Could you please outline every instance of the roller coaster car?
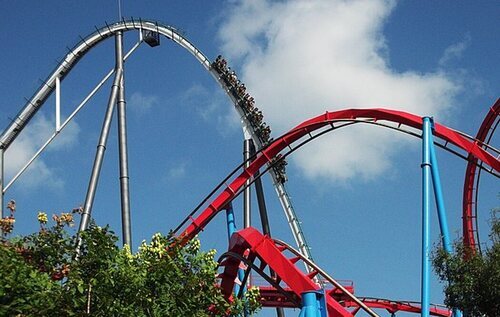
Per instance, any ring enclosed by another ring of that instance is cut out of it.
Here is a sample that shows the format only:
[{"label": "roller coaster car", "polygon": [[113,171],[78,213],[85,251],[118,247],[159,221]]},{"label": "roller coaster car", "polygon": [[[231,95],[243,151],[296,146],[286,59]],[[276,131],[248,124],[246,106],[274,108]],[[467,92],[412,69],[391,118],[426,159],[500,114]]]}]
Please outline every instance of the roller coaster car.
[{"label": "roller coaster car", "polygon": [[150,46],[153,47],[160,45],[160,35],[158,32],[147,30],[143,30],[143,38],[146,43]]}]

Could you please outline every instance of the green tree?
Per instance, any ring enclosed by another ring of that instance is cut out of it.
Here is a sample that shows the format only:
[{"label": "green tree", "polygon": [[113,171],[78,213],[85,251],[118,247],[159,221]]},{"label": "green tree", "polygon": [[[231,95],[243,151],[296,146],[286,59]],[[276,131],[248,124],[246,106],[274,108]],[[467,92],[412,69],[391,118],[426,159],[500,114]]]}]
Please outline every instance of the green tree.
[{"label": "green tree", "polygon": [[40,231],[27,236],[9,239],[3,238],[0,244],[0,316],[183,316],[219,316],[229,314],[236,316],[242,315],[245,308],[251,313],[259,308],[254,292],[249,300],[245,303],[239,300],[229,303],[223,297],[216,280],[217,264],[214,260],[215,250],[204,252],[200,250],[200,242],[196,238],[181,248],[175,244],[176,239],[171,235],[154,234],[150,243],[143,242],[137,252],[133,254],[128,246],[121,249],[115,245],[118,239],[108,227],[100,227],[93,223],[81,236],[82,242],[78,259],[74,260],[75,256],[76,234],[68,234],[68,227],[73,224],[73,213],[65,213],[53,217],[55,225],[46,229],[47,217],[45,213],[39,213],[38,219],[41,225]]},{"label": "green tree", "polygon": [[445,303],[450,307],[455,307],[463,311],[465,316],[481,316],[496,317],[500,316],[500,222],[496,215],[500,211],[494,210],[492,218],[492,229],[490,234],[490,238],[492,243],[483,254],[474,252],[459,242],[455,242],[455,253],[450,255],[445,252],[441,247],[434,252],[433,262],[433,266],[441,281],[446,282],[445,291]]}]

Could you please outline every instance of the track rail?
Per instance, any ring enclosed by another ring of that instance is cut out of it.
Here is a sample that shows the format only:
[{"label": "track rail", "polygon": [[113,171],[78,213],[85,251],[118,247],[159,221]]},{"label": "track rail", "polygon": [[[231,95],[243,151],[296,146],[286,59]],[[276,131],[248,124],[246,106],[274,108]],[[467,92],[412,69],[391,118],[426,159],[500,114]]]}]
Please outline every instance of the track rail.
[{"label": "track rail", "polygon": [[[329,112],[306,121],[294,128],[284,135],[270,143],[266,148],[262,149],[248,167],[231,181],[219,195],[186,227],[180,235],[180,243],[185,243],[191,239],[205,227],[215,216],[223,208],[238,195],[245,184],[263,165],[268,164],[286,148],[293,149],[292,145],[316,131],[332,125],[337,121],[358,120],[367,120],[371,122],[384,120],[401,124],[417,129],[422,129],[422,117],[401,111],[382,109],[347,109],[333,112]],[[500,172],[500,161],[476,143],[458,132],[435,122],[434,135],[446,143],[450,143],[491,167],[491,171]]]},{"label": "track rail", "polygon": [[[220,75],[212,66],[211,61],[175,28],[155,21],[141,20],[124,20],[98,29],[75,45],[24,106],[11,123],[0,136],[0,150],[5,151],[17,137],[43,105],[56,88],[56,82],[62,80],[86,53],[103,41],[113,36],[118,32],[137,31],[145,30],[159,33],[182,47],[195,57],[223,88],[239,113],[244,131],[249,132],[260,151],[250,165],[229,184],[187,227],[180,235],[180,243],[185,243],[204,228],[217,213],[239,194],[246,181],[250,180],[263,166],[267,164],[280,200],[301,252],[297,254],[305,263],[310,262],[304,238],[290,200],[283,184],[273,167],[280,158],[280,152],[288,147],[293,152],[292,144],[313,133],[329,126],[334,130],[334,123],[352,121],[374,123],[381,120],[402,124],[419,130],[422,126],[422,118],[405,112],[382,109],[350,109],[326,113],[302,123],[283,136],[265,145],[245,111],[241,107],[239,98],[224,82]],[[464,187],[464,241],[466,245],[478,246],[474,235],[477,230],[473,207],[477,199],[474,195],[479,177],[478,167],[497,175],[500,170],[500,161],[488,151],[493,150],[484,142],[491,137],[498,120],[500,105],[500,98],[491,109],[484,121],[475,139],[436,123],[434,132],[436,137],[444,141],[445,145],[451,143],[466,153],[468,162]],[[353,316],[362,305],[356,297],[351,297],[347,290],[342,290],[342,285],[336,285],[337,297],[339,289],[346,298],[336,300],[331,292],[329,299],[329,309],[334,316]],[[408,302],[397,302],[386,300],[365,298],[360,301],[370,307],[384,308],[391,312],[400,310],[411,311],[419,308]],[[294,292],[311,287],[319,287],[313,277],[322,272],[311,262],[312,272],[298,274],[298,286],[293,287]],[[274,263],[279,257],[274,260],[266,256],[267,248],[257,255],[267,264]],[[270,240],[273,246],[282,255],[278,241]],[[246,245],[246,240],[233,244],[240,247]],[[254,248],[258,248],[265,240],[261,240]],[[348,312],[345,307],[355,308]],[[488,171],[483,165],[490,166]],[[279,276],[290,274],[288,271]]]},{"label": "track rail", "polygon": [[[233,103],[241,119],[243,131],[250,134],[257,148],[261,149],[264,143],[251,119],[241,106],[240,98],[234,92],[224,81],[219,72],[212,65],[212,61],[175,28],[152,20],[130,19],[103,26],[84,38],[70,49],[68,53],[44,81],[32,97],[28,99],[25,105],[3,132],[0,137],[0,162],[3,158],[3,154],[40,109],[56,88],[56,81],[62,81],[65,77],[86,53],[105,40],[113,36],[118,32],[139,31],[147,31],[156,32],[164,36],[188,51],[212,76],[219,84]],[[270,174],[272,178],[274,187],[297,245],[303,254],[311,259],[309,248],[290,198],[282,180],[286,177],[285,172],[271,170]],[[0,195],[6,190],[0,185]],[[0,181],[3,181],[3,175],[0,175]],[[16,178],[24,171],[20,171]],[[52,142],[52,137],[47,143]],[[38,152],[41,152],[45,146]]]},{"label": "track rail", "polygon": [[[463,195],[463,244],[473,250],[480,250],[479,238],[477,224],[477,196],[481,169],[478,170],[478,159],[470,154],[467,159],[468,163],[466,168]],[[500,116],[500,97],[491,108],[482,123],[476,136],[476,142],[480,147],[485,147],[485,142],[488,142],[492,136],[498,124]]]},{"label": "track rail", "polygon": [[[266,125],[261,118],[260,123],[252,113],[260,112],[249,100],[251,95],[243,96],[244,93],[239,93],[239,88],[236,82],[237,77],[232,80],[228,80],[232,75],[228,75],[228,71],[222,64],[218,57],[213,64],[211,70],[223,89],[233,102],[241,117],[244,118],[243,123],[243,129],[245,134],[249,133],[256,146],[257,150],[261,149],[271,142],[270,135],[264,136],[260,131],[264,130]],[[290,198],[284,184],[287,179],[286,173],[284,167],[287,163],[283,159],[279,164],[268,164],[270,174],[273,182],[273,186],[280,202],[293,236],[298,247],[302,254],[312,261],[310,249],[293,206]],[[306,266],[307,271],[311,269]],[[283,168],[277,168],[278,165]]]},{"label": "track rail", "polygon": [[161,24],[155,21],[143,20],[131,20],[127,21],[123,21],[111,24],[95,30],[96,31],[84,38],[73,47],[69,51],[52,73],[44,80],[42,84],[32,97],[28,99],[25,105],[15,118],[2,134],[0,138],[0,148],[7,149],[10,145],[38,111],[47,99],[55,89],[57,77],[62,80],[79,61],[87,53],[94,47],[105,40],[113,36],[118,32],[139,31],[146,30],[159,33],[170,39],[185,49],[190,53],[208,70],[210,70],[210,60],[198,49],[173,27]]}]

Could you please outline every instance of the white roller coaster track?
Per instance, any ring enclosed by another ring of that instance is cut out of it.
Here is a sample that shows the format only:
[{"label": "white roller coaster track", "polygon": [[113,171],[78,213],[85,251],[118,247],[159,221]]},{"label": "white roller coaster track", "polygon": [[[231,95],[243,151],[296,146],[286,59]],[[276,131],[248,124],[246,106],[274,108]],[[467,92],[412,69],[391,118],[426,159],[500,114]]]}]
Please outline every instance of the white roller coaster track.
[{"label": "white roller coaster track", "polygon": [[[140,31],[145,30],[156,32],[166,37],[190,52],[218,82],[232,101],[241,118],[243,130],[249,132],[257,148],[260,149],[263,145],[252,125],[238,103],[237,99],[225,85],[219,74],[211,66],[211,61],[198,49],[173,27],[165,25],[155,21],[143,20],[125,20],[105,26],[84,38],[72,48],[62,61],[49,76],[31,98],[27,100],[26,104],[2,134],[0,138],[0,151],[2,155],[43,105],[46,100],[56,88],[56,82],[62,80],[86,53],[95,46],[120,31],[124,32],[136,30]],[[270,172],[275,189],[298,248],[303,255],[312,261],[310,250],[284,184],[278,181],[275,171],[271,168]],[[0,175],[0,181],[3,181],[3,175]]]}]

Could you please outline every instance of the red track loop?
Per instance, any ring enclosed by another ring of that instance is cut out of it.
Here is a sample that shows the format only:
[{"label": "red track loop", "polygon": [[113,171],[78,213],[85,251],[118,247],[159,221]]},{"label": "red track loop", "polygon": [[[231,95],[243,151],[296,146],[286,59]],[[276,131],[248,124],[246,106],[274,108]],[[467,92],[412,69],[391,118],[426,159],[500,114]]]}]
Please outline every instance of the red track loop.
[{"label": "red track loop", "polygon": [[[329,112],[306,121],[274,141],[259,154],[244,171],[231,182],[213,201],[180,235],[179,243],[184,244],[201,231],[221,209],[236,197],[236,193],[244,186],[246,181],[262,167],[268,163],[284,149],[307,134],[330,124],[334,121],[360,119],[384,120],[403,124],[418,129],[422,129],[422,117],[400,111],[381,109],[349,109],[332,112]],[[435,122],[434,133],[435,137],[439,138],[464,150],[470,155],[488,165],[496,171],[500,171],[500,161],[485,150],[475,142],[470,141],[459,133]]]},{"label": "red track loop", "polygon": [[[471,250],[476,250],[479,246],[479,241],[476,241],[475,233],[477,232],[475,221],[476,214],[474,210],[474,207],[477,202],[474,198],[474,194],[477,189],[473,186],[476,180],[478,159],[472,155],[469,154],[468,159],[468,164],[466,169],[463,194],[463,239],[464,245],[470,247]],[[476,141],[479,145],[483,144],[490,133],[492,127],[500,113],[500,97],[491,108],[481,125],[476,136]]]}]

